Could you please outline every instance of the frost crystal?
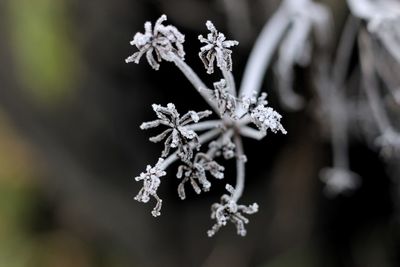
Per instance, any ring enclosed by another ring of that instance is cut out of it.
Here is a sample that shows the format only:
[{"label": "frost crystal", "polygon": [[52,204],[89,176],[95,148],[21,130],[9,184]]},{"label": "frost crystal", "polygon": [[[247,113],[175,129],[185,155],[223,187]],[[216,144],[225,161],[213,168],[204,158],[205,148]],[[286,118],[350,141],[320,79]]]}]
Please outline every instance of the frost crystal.
[{"label": "frost crystal", "polygon": [[165,176],[166,172],[161,168],[162,162],[163,164],[163,159],[160,158],[157,163],[154,167],[147,165],[146,172],[142,172],[139,176],[135,177],[135,181],[143,181],[143,186],[142,188],[134,199],[140,202],[146,203],[150,200],[150,196],[152,196],[156,199],[157,203],[152,212],[152,215],[155,217],[159,216],[162,205],[162,201],[157,194],[157,190],[160,184],[160,177]]},{"label": "frost crystal", "polygon": [[252,121],[258,128],[263,134],[266,134],[269,128],[272,132],[276,133],[280,131],[284,134],[288,133],[286,131],[280,122],[282,116],[277,112],[270,107],[267,107],[261,104],[260,104],[250,111],[250,116]]},{"label": "frost crystal", "polygon": [[242,97],[241,102],[242,100],[242,104],[245,110],[250,111],[257,107],[258,105],[262,105],[266,106],[268,103],[267,99],[266,101],[267,95],[268,94],[264,92],[262,93],[261,93],[260,97],[257,98],[256,96],[248,97]]},{"label": "frost crystal", "polygon": [[207,179],[206,174],[206,170],[213,176],[218,179],[224,178],[224,167],[213,161],[210,157],[203,153],[198,153],[194,158],[193,162],[190,162],[185,165],[180,165],[178,168],[177,176],[180,180],[183,176],[182,182],[178,185],[178,192],[179,196],[182,200],[186,198],[184,184],[190,180],[190,182],[194,190],[197,194],[201,194],[201,189],[198,184],[197,181],[201,184],[203,191],[209,191],[211,184]]},{"label": "frost crystal", "polygon": [[246,230],[243,224],[248,224],[249,220],[241,214],[255,214],[258,210],[258,204],[254,203],[248,206],[242,205],[237,204],[233,197],[235,190],[231,185],[227,184],[226,189],[231,195],[229,196],[225,194],[221,197],[221,203],[214,203],[211,208],[211,218],[216,220],[216,222],[213,226],[207,233],[209,237],[212,237],[221,227],[226,225],[229,220],[236,226],[238,236],[246,236]]},{"label": "frost crystal", "polygon": [[158,118],[157,120],[143,123],[140,127],[142,129],[147,129],[156,127],[160,125],[164,125],[170,128],[160,134],[149,139],[151,141],[155,143],[159,142],[165,139],[165,147],[161,156],[164,157],[168,156],[171,148],[178,148],[178,156],[185,162],[189,161],[193,156],[193,148],[199,149],[200,145],[197,134],[192,130],[191,130],[185,126],[192,122],[196,123],[201,119],[210,115],[213,112],[206,110],[207,111],[198,112],[190,111],[181,117],[177,111],[174,104],[170,103],[165,107],[160,105],[154,104],[152,106]]},{"label": "frost crystal", "polygon": [[206,73],[210,74],[214,72],[214,63],[215,59],[218,67],[222,70],[228,71],[232,71],[232,61],[231,56],[232,52],[229,48],[239,44],[237,41],[227,40],[224,34],[217,31],[217,30],[211,21],[207,21],[206,24],[207,28],[210,32],[205,39],[201,34],[198,38],[201,43],[206,43],[201,49],[199,56],[208,72]]},{"label": "frost crystal", "polygon": [[227,115],[235,119],[236,117],[235,113],[236,107],[236,98],[231,94],[229,92],[225,79],[221,79],[219,82],[215,82],[214,85],[214,90],[211,91],[212,100],[216,100],[218,108],[221,116]]},{"label": "frost crystal", "polygon": [[[184,35],[178,31],[175,27],[170,25],[166,26],[161,24],[168,19],[166,15],[162,15],[156,22],[153,29],[151,22],[146,22],[144,26],[145,30],[145,33],[136,33],[130,45],[135,45],[139,51],[134,53],[134,54],[126,59],[126,63],[134,62],[138,64],[141,57],[145,54],[148,62],[153,69],[158,70],[160,66],[158,62],[162,62],[162,58],[167,61],[173,61],[171,53],[176,55],[184,60],[185,53],[183,48],[183,44],[185,40]],[[155,53],[156,59],[154,56]]]}]

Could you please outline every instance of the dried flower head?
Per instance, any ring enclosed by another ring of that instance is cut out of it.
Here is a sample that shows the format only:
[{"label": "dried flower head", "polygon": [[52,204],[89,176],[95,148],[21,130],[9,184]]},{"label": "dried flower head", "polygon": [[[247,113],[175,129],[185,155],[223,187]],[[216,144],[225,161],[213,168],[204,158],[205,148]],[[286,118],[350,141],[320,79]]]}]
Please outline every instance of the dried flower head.
[{"label": "dried flower head", "polygon": [[236,98],[231,94],[229,92],[225,79],[222,79],[218,82],[216,82],[212,85],[214,85],[214,90],[211,90],[210,95],[211,93],[212,99],[213,100],[215,100],[217,104],[221,117],[225,115],[227,115],[232,118],[236,120],[236,114],[235,114],[237,102],[236,103]]},{"label": "dried flower head", "polygon": [[219,68],[226,71],[232,71],[232,61],[231,56],[232,52],[229,48],[239,44],[237,41],[231,40],[227,40],[224,34],[217,31],[214,25],[211,21],[207,21],[206,24],[207,28],[210,32],[205,39],[201,34],[198,38],[200,42],[206,44],[201,49],[199,56],[202,61],[203,62],[208,74],[214,73],[214,62],[216,59],[216,63]]},{"label": "dried flower head", "polygon": [[[218,179],[224,179],[224,167],[220,165],[209,157],[207,154],[201,153],[197,153],[193,161],[185,164],[178,167],[177,178],[181,179],[183,177],[182,181],[178,187],[178,195],[182,200],[186,198],[184,186],[189,180],[194,190],[197,194],[201,194],[201,190],[205,191],[209,191],[211,184],[207,179],[206,172],[208,172],[213,176]],[[202,190],[198,184],[198,182],[202,186]]]},{"label": "dried flower head", "polygon": [[198,149],[200,145],[197,134],[185,126],[191,123],[196,123],[201,119],[210,115],[213,112],[206,110],[207,111],[198,112],[190,111],[181,117],[177,111],[174,104],[170,103],[165,107],[153,103],[152,107],[159,119],[153,121],[142,123],[140,127],[142,130],[156,127],[160,125],[164,125],[170,128],[160,134],[149,139],[151,141],[155,143],[159,142],[165,139],[164,149],[161,156],[164,157],[168,156],[171,148],[178,148],[178,156],[184,161],[189,161],[193,156],[193,148]]},{"label": "dried flower head", "polygon": [[152,215],[155,217],[159,216],[162,205],[162,200],[158,197],[157,192],[158,188],[160,184],[160,177],[165,176],[166,173],[161,167],[164,159],[160,158],[157,163],[154,167],[147,165],[146,172],[142,172],[139,176],[135,177],[135,181],[143,181],[143,186],[139,192],[134,199],[140,202],[146,203],[150,200],[150,196],[152,196],[156,199],[157,203],[152,212]]},{"label": "dried flower head", "polygon": [[[185,55],[183,44],[185,40],[184,35],[179,32],[175,27],[170,25],[166,26],[161,23],[167,20],[166,15],[162,15],[156,22],[153,29],[151,22],[146,22],[144,26],[145,28],[145,33],[136,33],[130,45],[134,45],[140,50],[126,59],[126,63],[134,62],[138,64],[141,57],[145,54],[148,62],[153,69],[158,70],[160,66],[158,62],[162,62],[162,58],[167,61],[173,61],[171,53],[174,54],[183,59]],[[154,56],[155,53],[156,59]]]},{"label": "dried flower head", "polygon": [[207,233],[209,237],[213,236],[221,227],[226,225],[229,220],[236,226],[238,236],[246,236],[246,230],[243,224],[248,224],[249,220],[241,214],[255,214],[258,210],[258,204],[254,203],[248,206],[242,205],[237,204],[233,197],[235,190],[231,185],[227,184],[226,189],[230,194],[230,196],[225,194],[221,197],[221,203],[214,203],[211,208],[211,218],[216,220],[216,222],[213,226]]}]

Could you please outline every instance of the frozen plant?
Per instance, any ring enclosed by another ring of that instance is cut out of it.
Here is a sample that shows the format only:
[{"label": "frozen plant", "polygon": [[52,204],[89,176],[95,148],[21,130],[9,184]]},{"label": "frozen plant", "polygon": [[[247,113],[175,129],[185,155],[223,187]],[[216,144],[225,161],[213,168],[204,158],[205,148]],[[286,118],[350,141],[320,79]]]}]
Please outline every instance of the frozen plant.
[{"label": "frozen plant", "polygon": [[[242,236],[246,234],[244,226],[249,220],[241,214],[252,214],[258,211],[257,203],[247,206],[237,204],[244,191],[245,183],[245,164],[247,160],[242,143],[242,137],[247,137],[259,140],[265,137],[268,131],[287,134],[281,123],[282,116],[268,105],[265,92],[259,96],[261,85],[252,88],[252,92],[242,87],[237,91],[232,71],[233,66],[231,48],[239,44],[235,40],[227,40],[224,34],[218,31],[212,22],[207,21],[206,26],[209,31],[207,38],[199,36],[200,43],[205,45],[200,48],[199,56],[208,74],[214,73],[214,63],[221,72],[222,78],[213,84],[213,89],[209,88],[185,62],[183,48],[184,36],[172,25],[165,26],[166,16],[162,15],[157,21],[153,28],[150,22],[145,22],[145,34],[137,33],[131,43],[136,46],[139,51],[127,58],[126,62],[138,63],[142,55],[146,54],[147,60],[154,70],[159,70],[159,63],[163,60],[174,63],[182,72],[208,104],[218,118],[214,120],[199,121],[213,113],[207,110],[200,112],[189,111],[181,117],[174,104],[170,103],[165,106],[153,104],[153,109],[157,116],[156,120],[143,123],[140,129],[148,129],[166,125],[167,130],[149,140],[153,142],[159,142],[165,140],[161,157],[155,167],[148,166],[146,173],[142,173],[137,180],[144,180],[144,186],[135,199],[141,202],[148,202],[150,196],[155,197],[158,202],[152,213],[155,217],[160,215],[161,201],[156,193],[160,182],[160,178],[166,174],[165,170],[175,161],[181,160],[176,176],[181,181],[178,187],[178,194],[181,199],[186,199],[185,184],[189,182],[197,194],[209,191],[213,185],[207,174],[217,179],[223,179],[225,168],[215,160],[222,155],[226,159],[235,159],[237,176],[235,188],[229,185],[225,186],[231,195],[223,195],[220,203],[212,205],[211,217],[217,221],[213,228],[207,233],[210,237],[229,220],[236,225],[238,234]],[[209,143],[206,151],[200,152],[202,145]],[[261,78],[254,75],[254,79]]]},{"label": "frozen plant", "polygon": [[160,178],[166,175],[166,172],[161,169],[161,165],[164,159],[160,158],[157,163],[154,167],[147,165],[146,172],[142,172],[142,173],[134,179],[137,181],[143,181],[143,187],[134,199],[140,202],[146,203],[150,200],[150,196],[152,196],[156,199],[157,203],[155,207],[152,212],[152,215],[155,217],[159,216],[162,204],[162,200],[158,197],[157,192],[158,188],[160,184]]},{"label": "frozen plant", "polygon": [[[171,54],[175,54],[183,59],[185,55],[183,48],[184,39],[184,35],[179,32],[174,26],[164,26],[162,23],[167,19],[165,15],[162,15],[156,22],[153,29],[151,22],[145,22],[145,34],[137,33],[131,43],[131,45],[135,45],[139,51],[134,53],[134,54],[126,59],[126,63],[133,62],[138,63],[141,57],[145,54],[148,62],[153,69],[158,70],[160,66],[159,63],[163,59],[167,61],[172,61]],[[156,56],[154,59],[154,52]]]},{"label": "frozen plant", "polygon": [[154,104],[152,106],[158,118],[157,120],[143,123],[140,127],[142,130],[156,127],[162,125],[169,127],[169,128],[158,135],[150,138],[149,141],[156,143],[165,139],[164,148],[161,155],[163,157],[168,156],[171,148],[177,148],[179,152],[178,155],[182,161],[187,162],[193,157],[193,148],[199,149],[200,145],[197,134],[192,130],[185,126],[190,123],[196,123],[201,119],[210,115],[211,111],[205,110],[207,111],[198,112],[190,111],[181,117],[177,111],[174,104],[170,103],[165,107]]},{"label": "frozen plant", "polygon": [[210,237],[214,235],[221,227],[226,225],[228,221],[232,222],[236,227],[238,235],[242,236],[246,236],[246,230],[244,226],[250,221],[241,213],[248,214],[255,214],[258,210],[258,204],[254,203],[248,206],[242,205],[238,205],[236,200],[234,199],[235,193],[235,189],[231,185],[227,184],[225,189],[231,194],[229,195],[224,194],[221,198],[220,203],[214,203],[211,208],[211,218],[216,220],[216,222],[213,226],[207,233]]},{"label": "frozen plant", "polygon": [[214,25],[211,21],[207,21],[206,24],[207,27],[210,32],[205,39],[201,34],[198,38],[200,42],[205,44],[200,50],[199,56],[203,62],[208,74],[214,73],[214,62],[216,61],[217,66],[221,69],[225,71],[232,71],[232,60],[231,58],[232,50],[228,49],[239,44],[237,41],[227,40],[224,34],[217,31]]},{"label": "frozen plant", "polygon": [[[224,179],[224,167],[220,165],[204,153],[197,153],[193,161],[194,162],[189,162],[184,165],[181,165],[178,167],[177,178],[182,179],[182,181],[178,187],[178,195],[182,200],[186,198],[184,186],[189,180],[194,190],[197,194],[200,194],[202,190],[204,191],[209,191],[211,184],[207,179],[206,175],[206,171],[210,173],[214,177],[218,179]],[[202,189],[201,189],[198,183],[201,183]]]}]

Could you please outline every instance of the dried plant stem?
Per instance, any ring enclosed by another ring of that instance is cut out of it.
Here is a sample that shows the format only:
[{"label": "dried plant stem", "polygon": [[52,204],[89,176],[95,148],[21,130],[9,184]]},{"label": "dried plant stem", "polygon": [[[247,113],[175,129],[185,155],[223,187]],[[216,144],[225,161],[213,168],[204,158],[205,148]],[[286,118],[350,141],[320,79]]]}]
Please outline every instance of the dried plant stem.
[{"label": "dried plant stem", "polygon": [[187,126],[185,126],[191,130],[196,131],[201,131],[208,130],[214,128],[220,128],[223,126],[223,122],[220,120],[207,120],[209,121],[204,121],[193,124]]},{"label": "dried plant stem", "polygon": [[342,93],[337,90],[333,85],[331,88],[331,97],[329,106],[330,110],[329,112],[331,133],[332,144],[333,162],[333,166],[338,168],[342,168],[349,169],[348,146],[347,124],[348,122],[346,116],[346,107],[344,103],[343,104],[344,98]]},{"label": "dried plant stem", "polygon": [[382,134],[389,131],[394,131],[387,114],[379,99],[379,96],[377,88],[379,87],[374,70],[373,60],[373,56],[371,53],[372,46],[370,38],[365,30],[362,30],[359,35],[358,42],[359,42],[361,67],[363,77],[364,85],[365,90],[367,95],[368,101],[372,110],[374,118]]},{"label": "dried plant stem", "polygon": [[245,177],[245,158],[243,146],[241,136],[237,133],[235,133],[234,138],[234,142],[236,146],[236,168],[237,176],[236,180],[235,191],[232,197],[232,200],[236,202],[239,200],[242,195],[244,189]]},{"label": "dried plant stem", "polygon": [[359,29],[360,21],[351,15],[350,14],[346,20],[344,28],[340,38],[338,48],[336,53],[335,60],[333,68],[333,78],[334,82],[339,89],[343,85],[346,78],[346,74],[348,73],[351,56],[354,45],[356,41],[358,29]]},{"label": "dried plant stem", "polygon": [[208,89],[208,88],[204,83],[192,69],[189,65],[188,65],[178,56],[171,52],[171,57],[172,57],[175,64],[182,72],[185,76],[192,84],[198,92],[204,99],[214,110],[218,115],[219,113],[218,108],[215,102],[211,100],[211,96],[206,92],[208,91],[203,89]]},{"label": "dried plant stem", "polygon": [[232,72],[222,69],[222,73],[226,81],[229,92],[234,96],[237,96],[237,92],[234,78],[232,74]]},{"label": "dried plant stem", "polygon": [[[239,97],[250,97],[259,93],[265,76],[265,73],[277,48],[279,43],[290,24],[291,20],[289,14],[289,9],[284,1],[268,22],[264,27],[255,43],[244,71],[244,73],[239,93]],[[243,112],[241,111],[237,113]]]},{"label": "dried plant stem", "polygon": [[259,131],[247,126],[243,126],[239,128],[239,131],[242,136],[250,138],[257,140],[260,140],[264,138],[265,136],[265,134]]},{"label": "dried plant stem", "polygon": [[352,49],[356,40],[358,28],[359,28],[359,20],[350,15],[347,19],[340,39],[332,71],[333,81],[331,84],[329,100],[327,101],[331,103],[330,117],[333,159],[333,166],[338,168],[349,169],[348,146],[348,121],[346,115],[346,105],[344,104],[345,100],[344,96],[346,75],[348,71],[351,58]]},{"label": "dried plant stem", "polygon": [[312,28],[312,24],[311,20],[300,17],[294,17],[292,26],[281,44],[279,50],[279,59],[276,67],[276,71],[279,76],[278,90],[278,94],[283,105],[289,109],[294,110],[298,110],[304,107],[305,102],[304,98],[293,90],[294,70],[294,66],[298,61],[298,56],[299,52],[305,52],[307,40],[309,38],[309,34]]}]

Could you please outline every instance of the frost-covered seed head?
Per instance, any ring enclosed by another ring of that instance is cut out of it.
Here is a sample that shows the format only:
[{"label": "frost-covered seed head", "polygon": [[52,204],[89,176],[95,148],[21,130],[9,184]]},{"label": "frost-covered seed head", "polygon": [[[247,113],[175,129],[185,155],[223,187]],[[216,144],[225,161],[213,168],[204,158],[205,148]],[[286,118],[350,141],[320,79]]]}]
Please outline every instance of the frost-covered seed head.
[{"label": "frost-covered seed head", "polygon": [[277,112],[270,107],[267,107],[263,105],[259,105],[251,111],[250,114],[251,119],[253,123],[257,126],[259,130],[265,134],[266,134],[268,129],[272,131],[273,133],[277,133],[279,131],[284,134],[288,133],[286,131],[280,122],[282,116]]},{"label": "frost-covered seed head", "polygon": [[257,203],[248,206],[242,205],[238,205],[234,199],[232,198],[235,192],[235,190],[231,185],[227,184],[226,189],[231,195],[222,195],[220,203],[214,203],[211,208],[211,218],[217,221],[207,233],[209,237],[214,236],[221,227],[226,225],[228,221],[232,222],[236,227],[238,235],[242,236],[246,236],[246,228],[243,226],[249,222],[249,220],[241,214],[253,214],[257,212],[259,207]]},{"label": "frost-covered seed head", "polygon": [[143,186],[139,192],[134,199],[140,202],[146,203],[150,200],[150,196],[152,196],[156,199],[157,203],[155,207],[152,212],[153,216],[156,217],[160,215],[160,211],[162,203],[162,200],[158,197],[157,192],[158,188],[160,184],[160,178],[166,175],[166,173],[161,167],[164,160],[160,158],[157,163],[154,167],[147,165],[146,171],[141,173],[139,176],[135,177],[135,181],[143,181]]},{"label": "frost-covered seed head", "polygon": [[153,29],[151,22],[146,22],[144,26],[146,32],[142,33],[136,33],[130,44],[136,46],[139,51],[134,53],[134,54],[126,59],[126,63],[134,62],[138,64],[141,57],[145,55],[148,62],[153,69],[158,70],[160,66],[159,64],[162,60],[173,61],[173,57],[174,55],[184,59],[185,53],[183,48],[183,44],[185,40],[184,35],[177,30],[174,26],[168,25],[166,26],[162,23],[167,20],[166,15],[162,15],[156,22]]},{"label": "frost-covered seed head", "polygon": [[[207,154],[201,153],[197,153],[194,158],[193,162],[188,162],[184,165],[181,165],[178,167],[177,178],[182,179],[182,181],[178,187],[178,195],[182,200],[186,198],[184,184],[189,180],[194,190],[198,194],[200,194],[202,190],[205,192],[209,191],[211,184],[208,180],[206,176],[206,172],[208,172],[213,176],[218,179],[224,179],[224,172],[223,174],[225,168],[210,158]],[[200,188],[199,183],[202,187],[202,189]]]},{"label": "frost-covered seed head", "polygon": [[178,156],[184,161],[189,161],[193,156],[193,149],[199,149],[200,145],[197,134],[186,126],[190,123],[196,123],[203,118],[208,116],[213,113],[207,110],[201,112],[189,111],[181,117],[174,104],[170,103],[165,107],[153,103],[152,107],[158,118],[157,120],[143,123],[140,127],[142,129],[149,129],[163,125],[169,127],[165,131],[156,136],[150,138],[150,141],[157,143],[165,139],[164,148],[161,156],[165,157],[169,155],[171,148],[178,148]]},{"label": "frost-covered seed head", "polygon": [[227,40],[224,34],[217,31],[217,30],[211,21],[207,21],[206,26],[210,32],[205,39],[201,34],[198,38],[200,42],[206,44],[200,49],[199,56],[203,63],[206,69],[208,74],[214,73],[214,63],[216,59],[217,68],[218,67],[222,70],[228,71],[232,71],[232,61],[231,56],[232,52],[229,48],[239,44],[237,41]]}]

